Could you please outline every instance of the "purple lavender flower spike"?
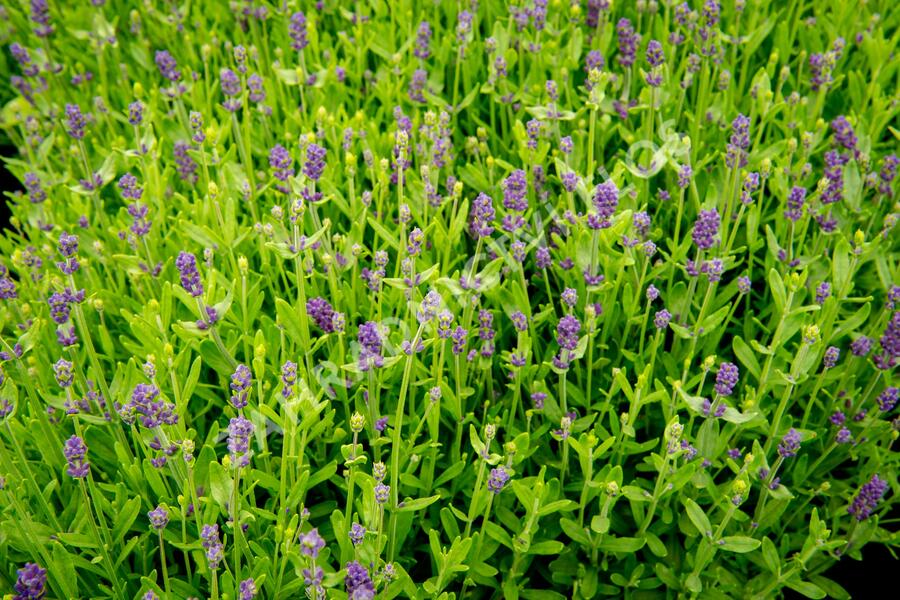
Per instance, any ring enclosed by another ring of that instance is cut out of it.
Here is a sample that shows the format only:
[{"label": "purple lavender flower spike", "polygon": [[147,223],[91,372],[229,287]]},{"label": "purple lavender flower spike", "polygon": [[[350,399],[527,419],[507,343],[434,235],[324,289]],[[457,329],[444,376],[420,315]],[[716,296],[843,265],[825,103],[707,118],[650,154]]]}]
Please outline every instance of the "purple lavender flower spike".
[{"label": "purple lavender flower spike", "polygon": [[182,286],[192,297],[200,297],[203,293],[203,287],[200,276],[196,263],[196,257],[192,253],[181,251],[178,256],[175,262],[175,266],[179,272]]},{"label": "purple lavender flower spike", "polygon": [[16,593],[15,600],[39,600],[45,597],[46,590],[45,589],[47,578],[47,571],[35,563],[26,563],[23,568],[16,570],[17,578],[14,587]]},{"label": "purple lavender flower spike", "polygon": [[88,476],[90,472],[90,465],[87,459],[87,447],[82,438],[76,435],[72,435],[65,443],[64,450],[64,455],[68,464],[66,473],[74,479],[82,479]]},{"label": "purple lavender flower spike", "polygon": [[230,400],[231,404],[237,409],[241,409],[247,406],[249,393],[252,382],[252,372],[245,364],[238,364],[230,380],[230,387],[232,394]]},{"label": "purple lavender flower spike", "polygon": [[709,210],[701,210],[692,230],[692,237],[693,241],[698,248],[702,250],[707,250],[713,247],[717,242],[716,237],[718,236],[720,221],[720,217],[717,209],[714,208]]},{"label": "purple lavender flower spike", "polygon": [[169,516],[168,511],[161,505],[148,512],[148,518],[153,529],[159,531],[165,528],[169,521]]},{"label": "purple lavender flower spike", "polygon": [[869,518],[880,502],[888,489],[888,482],[875,474],[867,483],[863,484],[848,508],[848,513],[857,519],[857,521],[863,521]]},{"label": "purple lavender flower spike", "polygon": [[732,394],[734,387],[737,383],[739,378],[739,370],[736,364],[728,362],[723,362],[716,376],[716,380],[715,389],[716,393],[722,396],[729,396]]},{"label": "purple lavender flower spike", "polygon": [[209,569],[216,570],[224,558],[224,547],[220,541],[218,525],[216,524],[204,525],[201,531],[201,544],[206,553]]}]

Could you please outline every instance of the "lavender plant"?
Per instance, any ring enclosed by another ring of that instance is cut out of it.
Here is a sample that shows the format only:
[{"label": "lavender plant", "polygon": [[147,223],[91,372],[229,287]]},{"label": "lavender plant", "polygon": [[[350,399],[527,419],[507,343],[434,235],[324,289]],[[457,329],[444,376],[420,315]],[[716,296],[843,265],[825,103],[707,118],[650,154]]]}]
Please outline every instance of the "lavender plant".
[{"label": "lavender plant", "polygon": [[637,597],[772,598],[791,590],[809,598],[850,597],[828,571],[839,561],[859,561],[867,543],[897,548],[897,364],[900,352],[900,282],[897,194],[900,14],[890,2],[640,1],[286,2],[30,2],[0,5],[2,132],[13,149],[2,159],[22,187],[6,193],[10,216],[0,244],[0,592],[16,598],[556,598]]}]

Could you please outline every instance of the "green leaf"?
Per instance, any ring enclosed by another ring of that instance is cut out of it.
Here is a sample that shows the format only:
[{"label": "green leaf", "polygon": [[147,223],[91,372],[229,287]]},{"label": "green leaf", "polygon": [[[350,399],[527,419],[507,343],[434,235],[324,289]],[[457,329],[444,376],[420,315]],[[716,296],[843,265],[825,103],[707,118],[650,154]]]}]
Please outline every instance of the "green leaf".
[{"label": "green leaf", "polygon": [[851,249],[849,243],[844,239],[840,239],[837,243],[834,252],[832,263],[832,273],[834,281],[835,293],[841,293],[850,277],[850,257]]},{"label": "green leaf", "polygon": [[591,530],[598,533],[604,534],[608,532],[610,525],[610,518],[599,515],[595,515],[592,519],[590,525]]},{"label": "green leaf", "polygon": [[784,311],[787,300],[786,293],[782,277],[778,271],[773,268],[769,271],[768,278],[769,288],[780,314]]},{"label": "green leaf", "polygon": [[762,556],[765,565],[770,572],[776,575],[780,574],[780,558],[774,543],[767,537],[762,538]]},{"label": "green leaf", "polygon": [[560,553],[564,547],[563,543],[555,540],[545,540],[531,545],[528,551],[528,554],[537,555],[555,555]]},{"label": "green leaf", "polygon": [[562,529],[565,534],[574,541],[583,545],[590,545],[590,537],[584,529],[573,520],[565,518],[561,518],[559,522]]},{"label": "green leaf", "polygon": [[760,375],[761,370],[760,365],[754,353],[744,340],[739,336],[735,336],[732,341],[732,348],[737,358],[752,375],[758,380]]},{"label": "green leaf", "polygon": [[295,308],[279,297],[275,301],[276,309],[276,313],[281,324],[284,328],[289,337],[291,337],[296,344],[303,344],[302,328],[300,318]]},{"label": "green leaf", "polygon": [[701,507],[691,498],[686,498],[682,501],[685,507],[689,518],[702,537],[706,536],[712,529],[709,519]]},{"label": "green leaf", "polygon": [[786,586],[808,598],[817,599],[825,598],[826,596],[825,592],[819,587],[812,583],[803,581],[799,579],[790,579],[785,582]]},{"label": "green leaf", "polygon": [[430,497],[414,499],[412,500],[408,499],[402,502],[397,512],[411,512],[421,510],[440,499],[440,495],[435,495]]},{"label": "green leaf", "polygon": [[683,339],[692,339],[692,334],[691,330],[685,327],[673,322],[668,325],[675,333],[679,337]]},{"label": "green leaf", "polygon": [[753,538],[745,536],[726,536],[721,540],[725,543],[720,544],[719,548],[732,552],[743,553],[749,552],[754,550],[760,546],[761,542]]},{"label": "green leaf", "polygon": [[211,492],[212,497],[223,511],[226,509],[226,505],[231,502],[234,483],[233,479],[219,462],[212,462],[209,466],[209,473]]},{"label": "green leaf", "polygon": [[662,558],[666,557],[668,553],[666,546],[656,535],[649,531],[644,533],[644,537],[651,552],[656,556]]},{"label": "green leaf", "polygon": [[634,553],[644,546],[646,542],[645,538],[622,537],[617,537],[605,536],[599,547],[602,550],[608,552]]},{"label": "green leaf", "polygon": [[810,578],[811,582],[823,590],[827,595],[827,596],[836,600],[848,600],[852,597],[843,587],[836,582],[820,575],[812,575]]},{"label": "green leaf", "polygon": [[113,539],[118,540],[122,540],[137,518],[141,507],[141,501],[139,497],[135,497],[128,500],[120,510],[116,516],[113,529]]},{"label": "green leaf", "polygon": [[541,507],[537,514],[540,516],[544,516],[558,511],[565,510],[570,511],[576,509],[578,504],[571,500],[559,500],[547,504]]}]

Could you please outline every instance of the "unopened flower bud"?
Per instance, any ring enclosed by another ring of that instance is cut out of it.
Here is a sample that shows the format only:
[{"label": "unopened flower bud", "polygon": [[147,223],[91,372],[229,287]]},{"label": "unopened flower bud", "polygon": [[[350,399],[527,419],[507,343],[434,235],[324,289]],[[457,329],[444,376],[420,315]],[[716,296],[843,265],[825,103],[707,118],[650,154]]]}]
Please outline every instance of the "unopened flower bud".
[{"label": "unopened flower bud", "polygon": [[355,433],[360,433],[363,429],[365,425],[365,418],[362,414],[358,412],[354,412],[350,419],[350,426],[351,430]]}]

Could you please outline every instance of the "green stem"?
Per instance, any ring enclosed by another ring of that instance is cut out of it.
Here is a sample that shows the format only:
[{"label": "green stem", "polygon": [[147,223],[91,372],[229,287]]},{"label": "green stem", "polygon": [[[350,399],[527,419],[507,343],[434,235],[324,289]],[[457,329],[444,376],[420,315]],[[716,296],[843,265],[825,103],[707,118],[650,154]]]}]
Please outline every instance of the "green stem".
[{"label": "green stem", "polygon": [[399,508],[399,494],[400,442],[405,403],[412,368],[412,364],[415,359],[415,350],[419,343],[424,327],[424,323],[419,326],[411,345],[412,350],[408,356],[404,370],[395,416],[394,431],[391,452],[391,481],[392,509],[390,521],[391,535],[389,542],[388,562],[393,562],[397,551],[396,534],[397,519]]}]

